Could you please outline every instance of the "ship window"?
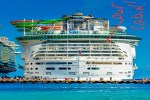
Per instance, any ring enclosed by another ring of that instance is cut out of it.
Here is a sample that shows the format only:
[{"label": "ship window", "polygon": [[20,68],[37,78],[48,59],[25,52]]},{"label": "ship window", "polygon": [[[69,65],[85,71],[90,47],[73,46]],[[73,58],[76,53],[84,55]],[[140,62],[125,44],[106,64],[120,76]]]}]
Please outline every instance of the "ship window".
[{"label": "ship window", "polygon": [[37,62],[36,65],[42,65],[46,63],[43,62]]},{"label": "ship window", "polygon": [[99,68],[97,67],[92,67],[91,70],[99,70]]},{"label": "ship window", "polygon": [[112,51],[112,53],[121,53],[118,51]]},{"label": "ship window", "polygon": [[38,70],[38,68],[35,68],[35,70]]},{"label": "ship window", "polygon": [[67,70],[67,68],[65,67],[60,67],[59,70]]},{"label": "ship window", "polygon": [[124,58],[119,58],[119,60],[124,60]]},{"label": "ship window", "polygon": [[118,62],[113,62],[114,65],[122,65],[122,63]]},{"label": "ship window", "polygon": [[94,62],[88,62],[90,65],[90,63],[93,64],[112,64],[112,62],[96,62],[92,61]]},{"label": "ship window", "polygon": [[90,67],[86,68],[89,70],[90,70]]},{"label": "ship window", "polygon": [[39,60],[39,58],[34,58],[34,60]]},{"label": "ship window", "polygon": [[86,64],[90,64],[91,63],[87,61]]},{"label": "ship window", "polygon": [[69,66],[68,70],[72,69],[70,68]]},{"label": "ship window", "polygon": [[69,75],[75,75],[75,72],[69,72]]},{"label": "ship window", "polygon": [[33,70],[33,68],[30,68],[30,70]]},{"label": "ship window", "polygon": [[130,77],[130,75],[127,76]]},{"label": "ship window", "polygon": [[25,63],[25,65],[29,65],[29,63]]},{"label": "ship window", "polygon": [[29,74],[30,74],[30,72],[26,72]]},{"label": "ship window", "polygon": [[89,75],[89,72],[83,72],[83,75]]},{"label": "ship window", "polygon": [[107,75],[112,75],[112,72],[107,72]]},{"label": "ship window", "polygon": [[111,51],[102,51],[102,53],[111,53]]},{"label": "ship window", "polygon": [[39,50],[45,50],[47,48],[39,48]]},{"label": "ship window", "polygon": [[50,67],[46,68],[46,70],[55,70],[55,68],[53,67]]},{"label": "ship window", "polygon": [[124,51],[122,52],[126,53],[128,52]]},{"label": "ship window", "polygon": [[52,64],[68,64],[65,62],[48,62],[46,63],[47,65]]},{"label": "ship window", "polygon": [[68,62],[68,64],[72,64],[72,62]]},{"label": "ship window", "polygon": [[99,70],[99,68],[97,67],[89,67],[86,69],[91,70]]},{"label": "ship window", "polygon": [[131,73],[131,71],[128,71],[128,73]]},{"label": "ship window", "polygon": [[29,70],[29,68],[26,69]]},{"label": "ship window", "polygon": [[35,72],[35,74],[39,74],[39,72]]},{"label": "ship window", "polygon": [[51,72],[46,72],[46,75],[51,75]]},{"label": "ship window", "polygon": [[119,72],[119,74],[123,74],[123,72]]},{"label": "ship window", "polygon": [[112,56],[109,54],[102,54],[102,56]]}]

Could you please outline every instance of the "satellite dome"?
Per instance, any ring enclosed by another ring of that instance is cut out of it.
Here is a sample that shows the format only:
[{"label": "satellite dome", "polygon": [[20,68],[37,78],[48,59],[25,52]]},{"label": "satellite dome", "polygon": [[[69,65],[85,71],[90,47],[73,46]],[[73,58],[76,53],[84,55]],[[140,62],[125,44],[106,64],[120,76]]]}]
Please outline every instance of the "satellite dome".
[{"label": "satellite dome", "polygon": [[123,26],[120,26],[117,28],[123,31],[125,31],[127,28]]}]

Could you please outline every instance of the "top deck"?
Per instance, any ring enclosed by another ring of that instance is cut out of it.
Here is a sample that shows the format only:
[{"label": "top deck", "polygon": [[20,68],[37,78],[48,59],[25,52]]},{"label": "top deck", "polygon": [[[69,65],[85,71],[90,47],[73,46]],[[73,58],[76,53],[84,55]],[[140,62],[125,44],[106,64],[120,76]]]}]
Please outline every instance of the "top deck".
[{"label": "top deck", "polygon": [[29,35],[49,34],[113,34],[111,33],[118,34],[125,34],[126,27],[122,26],[119,26],[117,30],[116,29],[114,33],[114,28],[117,26],[110,26],[109,24],[109,20],[108,20],[104,18],[95,18],[91,15],[83,15],[83,13],[79,12],[78,12],[70,16],[64,15],[60,18],[62,19],[46,20],[16,20],[11,22],[11,24],[18,28],[18,31],[23,32],[23,34],[24,36]]}]

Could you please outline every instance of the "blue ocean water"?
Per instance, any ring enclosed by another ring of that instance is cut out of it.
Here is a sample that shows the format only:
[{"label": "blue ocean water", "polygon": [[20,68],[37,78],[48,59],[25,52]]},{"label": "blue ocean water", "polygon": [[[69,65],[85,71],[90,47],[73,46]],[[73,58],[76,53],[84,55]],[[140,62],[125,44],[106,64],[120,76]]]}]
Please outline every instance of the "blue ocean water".
[{"label": "blue ocean water", "polygon": [[0,100],[150,100],[150,85],[148,84],[105,84],[89,84],[85,83],[79,84],[57,84],[53,83],[43,84],[39,83],[35,84],[28,84],[10,83],[8,84],[4,83],[0,83]]}]

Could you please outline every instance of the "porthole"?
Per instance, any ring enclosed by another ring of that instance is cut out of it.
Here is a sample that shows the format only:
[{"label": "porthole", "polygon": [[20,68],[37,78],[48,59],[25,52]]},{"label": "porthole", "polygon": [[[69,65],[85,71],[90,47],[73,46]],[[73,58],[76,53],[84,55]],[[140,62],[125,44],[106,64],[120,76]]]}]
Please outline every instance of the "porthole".
[{"label": "porthole", "polygon": [[38,68],[35,68],[35,70],[38,70]]},{"label": "porthole", "polygon": [[55,70],[55,68],[53,67],[47,67],[46,70]]}]

